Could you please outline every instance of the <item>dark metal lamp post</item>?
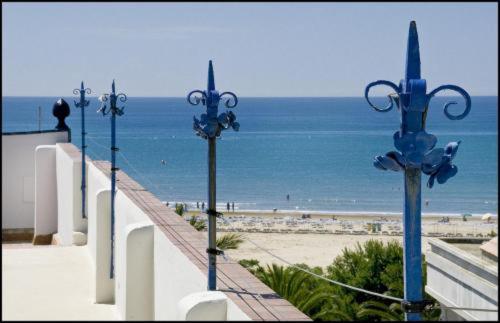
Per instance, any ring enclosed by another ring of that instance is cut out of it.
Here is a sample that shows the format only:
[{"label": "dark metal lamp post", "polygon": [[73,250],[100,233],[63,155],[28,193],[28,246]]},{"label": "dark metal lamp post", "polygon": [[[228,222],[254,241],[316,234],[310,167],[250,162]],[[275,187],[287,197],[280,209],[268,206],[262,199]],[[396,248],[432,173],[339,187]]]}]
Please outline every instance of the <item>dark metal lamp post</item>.
[{"label": "dark metal lamp post", "polygon": [[[374,166],[382,170],[404,171],[404,212],[403,217],[404,235],[403,239],[404,261],[404,301],[403,306],[407,320],[420,320],[422,311],[428,303],[423,300],[422,279],[421,227],[421,173],[430,175],[427,185],[431,189],[435,181],[442,184],[457,173],[457,168],[452,161],[458,149],[460,142],[450,142],[444,148],[435,148],[437,138],[425,131],[427,112],[431,98],[443,90],[453,90],[460,94],[465,100],[465,109],[461,114],[455,115],[448,111],[449,106],[458,103],[454,101],[447,102],[444,106],[444,113],[449,120],[461,120],[469,113],[471,106],[471,99],[466,91],[456,85],[444,85],[437,88],[427,94],[426,79],[421,79],[419,45],[416,24],[413,20],[410,24],[406,60],[406,69],[405,78],[397,85],[389,81],[381,80],[369,84],[365,90],[365,97],[371,107],[380,112],[386,112],[392,109],[395,102],[401,115],[401,121],[400,130],[394,133],[394,144],[397,150],[374,158]],[[393,89],[395,93],[388,96],[389,104],[383,108],[375,106],[369,99],[369,92],[370,88],[379,85],[384,85]]]},{"label": "dark metal lamp post", "polygon": [[[111,113],[111,184],[111,255],[110,278],[114,278],[114,233],[115,211],[115,198],[116,176],[115,172],[120,169],[115,166],[116,162],[116,151],[120,150],[116,146],[116,115],[120,116],[124,114],[124,107],[120,108],[116,106],[117,99],[124,103],[127,99],[127,96],[122,93],[116,94],[115,89],[115,83],[113,79],[111,94],[104,94],[98,99],[103,103],[97,112],[102,112],[103,116]],[[109,108],[106,112],[106,103],[109,99]]]},{"label": "dark metal lamp post", "polygon": [[82,218],[86,218],[85,202],[86,190],[86,176],[85,169],[86,171],[85,156],[85,147],[86,149],[85,140],[85,134],[86,136],[85,127],[85,119],[84,108],[89,105],[90,101],[85,99],[85,94],[91,94],[91,88],[85,88],[82,80],[80,89],[74,89],[73,92],[76,95],[80,94],[80,101],[78,102],[74,101],[74,103],[77,108],[81,108],[81,126],[82,142],[81,146],[82,152],[82,177],[81,181],[82,201]]},{"label": "dark metal lamp post", "polygon": [[[208,247],[207,251],[208,255],[208,290],[212,291],[216,289],[216,256],[224,253],[216,248],[216,217],[223,215],[216,211],[216,138],[220,136],[222,130],[230,128],[239,131],[239,123],[235,121],[236,117],[232,111],[223,112],[218,116],[218,105],[221,98],[226,95],[230,97],[225,102],[226,108],[234,108],[238,102],[236,95],[231,92],[224,92],[220,94],[215,88],[214,74],[213,69],[212,62],[210,59],[209,63],[207,91],[195,90],[189,93],[187,97],[188,102],[193,105],[197,105],[201,102],[206,108],[206,114],[202,114],[200,120],[194,117],[193,129],[195,130],[197,135],[208,140],[208,210],[206,211],[208,215]],[[199,96],[194,95],[199,94]]]}]

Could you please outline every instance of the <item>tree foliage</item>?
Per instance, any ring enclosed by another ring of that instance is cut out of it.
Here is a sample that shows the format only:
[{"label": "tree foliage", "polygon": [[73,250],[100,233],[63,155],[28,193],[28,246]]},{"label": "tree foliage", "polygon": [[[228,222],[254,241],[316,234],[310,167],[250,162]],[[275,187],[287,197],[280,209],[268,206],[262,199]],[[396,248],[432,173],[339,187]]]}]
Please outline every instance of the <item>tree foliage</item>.
[{"label": "tree foliage", "polygon": [[206,228],[206,224],[203,220],[199,220],[196,216],[191,216],[190,220],[189,221],[190,225],[192,225],[197,231],[201,231],[205,229]]},{"label": "tree foliage", "polygon": [[184,212],[184,207],[182,203],[176,203],[175,206],[175,211],[178,215],[182,216]]},{"label": "tree foliage", "polygon": [[[274,264],[262,267],[257,260],[251,259],[238,262],[276,292],[314,320],[323,321],[393,321],[404,320],[404,313],[399,303],[383,298],[345,288],[317,278],[294,267],[286,267]],[[311,268],[304,264],[294,265],[336,281],[371,291],[396,297],[403,298],[403,253],[402,246],[396,241],[391,241],[384,245],[380,240],[369,240],[362,245],[358,243],[353,250],[345,248],[342,253],[326,269],[325,273],[321,267]],[[423,313],[423,318],[427,320],[437,320],[440,313],[439,309]],[[423,289],[426,282],[425,259],[423,259]],[[425,299],[433,299],[426,294]]]},{"label": "tree foliage", "polygon": [[217,248],[222,249],[220,250],[236,249],[238,248],[240,244],[244,241],[244,238],[242,234],[232,233],[227,233],[216,239],[216,244]]}]

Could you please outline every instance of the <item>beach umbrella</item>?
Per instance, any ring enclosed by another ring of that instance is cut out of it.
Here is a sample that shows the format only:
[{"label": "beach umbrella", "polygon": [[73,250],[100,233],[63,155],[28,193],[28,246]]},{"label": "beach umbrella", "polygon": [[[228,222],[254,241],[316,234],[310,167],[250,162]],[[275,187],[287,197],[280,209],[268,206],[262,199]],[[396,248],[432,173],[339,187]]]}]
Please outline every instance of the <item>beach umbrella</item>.
[{"label": "beach umbrella", "polygon": [[491,213],[486,213],[482,216],[482,220],[487,220],[491,219],[492,215]]}]

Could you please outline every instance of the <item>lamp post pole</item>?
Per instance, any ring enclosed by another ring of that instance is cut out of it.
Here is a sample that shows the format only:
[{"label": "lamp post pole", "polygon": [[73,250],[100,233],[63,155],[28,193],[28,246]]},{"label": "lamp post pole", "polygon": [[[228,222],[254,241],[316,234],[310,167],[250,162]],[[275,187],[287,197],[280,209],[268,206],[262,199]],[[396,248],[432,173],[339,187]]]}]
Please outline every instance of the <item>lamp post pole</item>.
[{"label": "lamp post pole", "polygon": [[[376,156],[373,161],[374,166],[382,170],[404,171],[404,207],[403,220],[404,234],[403,239],[404,263],[404,300],[403,304],[406,320],[421,320],[421,313],[427,304],[423,297],[422,273],[421,234],[421,172],[430,176],[426,186],[432,188],[436,179],[441,185],[457,173],[457,167],[451,163],[457,151],[460,141],[448,143],[444,148],[435,148],[437,138],[425,131],[427,112],[431,98],[441,90],[451,90],[459,93],[465,99],[465,110],[459,115],[451,114],[448,110],[449,106],[458,103],[454,101],[447,102],[444,106],[444,114],[451,120],[461,120],[469,113],[471,105],[470,97],[466,91],[456,85],[442,85],[426,95],[426,80],[421,78],[419,45],[416,24],[413,20],[409,28],[406,62],[405,78],[397,85],[389,81],[381,80],[370,83],[365,90],[365,97],[369,105],[379,112],[386,112],[392,109],[395,102],[401,114],[401,121],[400,130],[393,135],[394,144],[398,151],[391,151],[382,156]],[[379,85],[384,85],[393,89],[395,93],[389,95],[389,104],[385,107],[377,107],[369,100],[369,92],[370,88]]]},{"label": "lamp post pole", "polygon": [[81,146],[82,152],[82,164],[81,168],[82,174],[81,184],[82,198],[82,203],[81,201],[82,207],[81,211],[82,215],[82,218],[86,218],[86,211],[85,207],[86,195],[86,179],[85,148],[86,148],[85,141],[85,134],[86,136],[85,127],[85,117],[84,108],[89,105],[90,101],[85,99],[85,94],[91,94],[91,89],[84,87],[84,84],[82,80],[80,89],[74,89],[73,92],[76,95],[80,94],[80,101],[78,102],[74,101],[75,106],[81,109],[81,128],[82,142]]},{"label": "lamp post pole", "polygon": [[221,98],[226,95],[230,97],[225,102],[226,108],[234,108],[238,102],[236,95],[231,92],[224,92],[219,94],[215,87],[214,75],[212,61],[209,60],[207,91],[195,90],[189,93],[187,97],[188,102],[193,105],[197,105],[201,102],[206,108],[206,114],[202,114],[200,120],[194,117],[193,129],[195,130],[197,135],[208,140],[208,210],[206,211],[208,215],[208,246],[207,250],[208,256],[208,290],[212,291],[216,290],[216,256],[224,253],[216,247],[216,218],[223,214],[216,212],[216,138],[220,136],[222,130],[232,128],[237,132],[239,129],[239,123],[235,121],[236,117],[232,111],[228,111],[218,115],[218,105]]},{"label": "lamp post pole", "polygon": [[[115,156],[117,151],[120,150],[116,146],[116,115],[121,116],[125,107],[119,108],[116,104],[118,98],[122,102],[127,101],[127,96],[122,93],[116,94],[114,79],[112,85],[112,90],[110,94],[104,94],[98,99],[103,103],[98,111],[98,112],[102,112],[103,116],[111,113],[111,154],[111,249],[110,272],[110,278],[114,278],[114,241],[115,243],[114,234],[115,212],[116,176],[116,170],[120,170],[116,166],[116,160]],[[106,112],[106,103],[109,99],[110,104],[109,108]]]}]

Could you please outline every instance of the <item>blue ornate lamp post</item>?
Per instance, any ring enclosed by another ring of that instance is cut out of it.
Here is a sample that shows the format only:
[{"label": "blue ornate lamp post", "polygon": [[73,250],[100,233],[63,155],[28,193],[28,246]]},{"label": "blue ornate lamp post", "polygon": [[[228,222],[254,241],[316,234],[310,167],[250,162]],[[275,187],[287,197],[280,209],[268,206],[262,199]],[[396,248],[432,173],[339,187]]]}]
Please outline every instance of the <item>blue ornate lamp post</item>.
[{"label": "blue ornate lamp post", "polygon": [[194,117],[193,129],[195,130],[197,135],[208,140],[208,210],[206,211],[208,215],[208,249],[206,250],[208,254],[208,290],[216,290],[216,256],[222,254],[222,251],[216,248],[216,217],[223,215],[216,211],[216,138],[220,136],[222,130],[232,128],[237,132],[239,128],[239,123],[235,121],[236,117],[232,111],[228,111],[218,115],[218,105],[221,97],[226,95],[230,97],[225,102],[226,108],[234,108],[238,102],[236,95],[231,92],[224,92],[220,94],[215,88],[214,73],[211,59],[209,62],[207,91],[195,90],[189,93],[187,97],[188,102],[193,105],[197,105],[201,102],[206,108],[206,114],[202,114],[200,120]]},{"label": "blue ornate lamp post", "polygon": [[[461,120],[469,113],[471,105],[471,99],[466,91],[456,85],[442,85],[426,95],[426,79],[421,79],[419,47],[416,24],[413,20],[410,24],[407,50],[405,78],[397,85],[389,81],[381,80],[370,83],[365,90],[365,97],[371,107],[380,112],[386,112],[392,109],[395,102],[401,114],[401,121],[400,130],[394,133],[394,144],[398,151],[392,151],[382,156],[375,156],[374,161],[374,166],[382,170],[404,171],[404,191],[405,203],[403,219],[404,233],[403,245],[404,253],[404,300],[403,307],[406,313],[406,320],[420,320],[422,311],[427,303],[423,301],[422,280],[421,225],[421,172],[430,176],[427,185],[431,189],[436,179],[441,185],[457,173],[457,167],[451,163],[461,141],[448,143],[444,148],[435,148],[437,138],[425,131],[427,111],[430,99],[442,90],[452,90],[458,92],[465,100],[466,108],[460,115],[452,115],[448,109],[450,105],[458,103],[454,101],[448,102],[444,105],[444,114],[451,120]],[[393,89],[395,93],[388,96],[389,104],[382,108],[376,106],[369,100],[369,89],[378,85],[384,85]]]},{"label": "blue ornate lamp post", "polygon": [[[110,278],[114,278],[114,236],[115,202],[115,193],[116,177],[115,172],[120,169],[115,166],[116,162],[116,151],[120,150],[116,146],[116,115],[121,116],[125,107],[119,108],[116,104],[118,98],[122,102],[127,101],[127,96],[122,93],[116,94],[114,79],[112,85],[112,90],[110,94],[104,94],[98,99],[103,103],[97,112],[102,112],[103,116],[111,113],[111,184],[111,255]],[[109,99],[109,108],[106,112],[106,103]]]},{"label": "blue ornate lamp post", "polygon": [[74,89],[73,92],[76,95],[80,94],[80,101],[77,103],[75,100],[74,103],[77,108],[81,108],[81,124],[82,144],[81,143],[82,150],[82,178],[81,182],[82,200],[82,218],[86,218],[85,204],[86,186],[86,180],[85,171],[86,167],[85,160],[85,150],[86,146],[85,143],[85,134],[86,136],[85,127],[85,119],[84,108],[89,105],[90,101],[85,99],[85,94],[91,94],[91,88],[85,88],[82,80],[80,89]]}]

